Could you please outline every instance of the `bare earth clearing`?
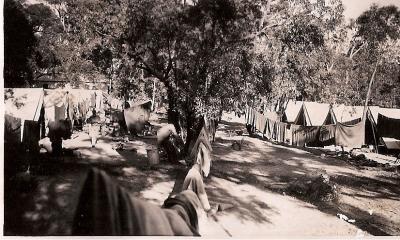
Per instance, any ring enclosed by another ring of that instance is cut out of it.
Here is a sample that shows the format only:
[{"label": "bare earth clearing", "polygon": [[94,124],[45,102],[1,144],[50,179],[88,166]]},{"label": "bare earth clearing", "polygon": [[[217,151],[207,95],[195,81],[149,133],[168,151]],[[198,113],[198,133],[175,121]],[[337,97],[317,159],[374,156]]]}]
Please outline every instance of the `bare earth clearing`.
[{"label": "bare earth clearing", "polygon": [[[335,236],[333,237],[376,235],[400,235],[400,179],[398,171],[385,171],[380,168],[357,167],[342,160],[316,155],[304,150],[277,145],[255,138],[244,136],[244,145],[242,151],[236,151],[231,148],[232,141],[243,139],[230,133],[233,129],[244,129],[243,120],[226,114],[217,131],[211,175],[206,181],[207,191],[211,203],[232,203],[235,207],[219,213],[207,223],[208,227],[204,236],[222,237],[227,236],[239,237],[294,236],[306,237],[319,236]],[[80,157],[70,157],[44,162],[42,168],[34,172],[31,183],[15,187],[15,192],[6,193],[13,201],[6,207],[5,220],[9,224],[4,234],[17,235],[68,235],[81,186],[86,170],[91,166],[99,166],[117,179],[137,196],[161,205],[171,192],[184,178],[184,166],[169,165],[163,162],[155,169],[148,169],[146,165],[146,148],[154,144],[154,138],[137,138],[125,144],[125,150],[117,151],[111,147],[116,144],[111,137],[103,137],[95,148],[90,148],[90,142],[87,134],[80,132],[64,143],[64,147],[74,149],[80,153]],[[286,189],[293,181],[324,169],[334,182],[340,187],[339,200],[333,203],[310,204],[307,200],[288,196]],[[351,224],[337,217],[338,212],[356,221]],[[30,186],[35,191],[29,192]],[[153,124],[161,124],[157,121]]]}]

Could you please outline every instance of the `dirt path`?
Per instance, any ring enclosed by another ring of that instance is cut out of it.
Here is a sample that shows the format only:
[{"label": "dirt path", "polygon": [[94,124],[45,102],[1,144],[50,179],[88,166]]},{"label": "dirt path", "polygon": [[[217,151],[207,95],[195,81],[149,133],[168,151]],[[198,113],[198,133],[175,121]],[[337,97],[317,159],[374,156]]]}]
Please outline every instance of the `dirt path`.
[{"label": "dirt path", "polygon": [[[344,161],[328,157],[321,157],[299,149],[277,145],[255,138],[244,136],[244,146],[242,151],[235,151],[230,148],[232,141],[243,139],[238,136],[230,137],[227,133],[244,126],[238,123],[244,120],[231,117],[230,122],[226,119],[220,127],[214,149],[215,159],[213,166],[212,177],[209,181],[207,190],[211,196],[211,201],[231,201],[240,207],[219,217],[225,228],[229,230],[233,236],[251,236],[255,235],[270,236],[355,236],[362,231],[375,235],[400,235],[400,218],[398,214],[400,207],[400,181],[399,174],[395,172],[386,172],[376,168],[355,168]],[[339,185],[341,194],[337,203],[313,205],[289,196],[285,196],[285,192],[289,184],[314,172],[326,171],[333,181]],[[336,217],[339,212],[355,220],[355,224],[350,224]]]},{"label": "dirt path", "polygon": [[[243,128],[242,119],[231,118],[225,118],[219,128],[214,145],[214,160],[212,166],[211,176],[206,180],[206,189],[211,203],[227,203],[235,205],[231,209],[218,213],[216,217],[205,223],[207,229],[202,236],[221,237],[231,236],[235,237],[298,236],[302,237],[325,236],[388,235],[400,235],[400,219],[397,213],[400,206],[399,174],[392,172],[383,172],[376,169],[359,169],[342,161],[331,158],[322,158],[302,150],[275,145],[256,138],[244,137],[244,146],[241,152],[230,149],[232,141],[241,140],[242,136],[228,136],[232,130]],[[154,138],[137,139],[126,144],[126,150],[116,151],[112,147],[115,143],[111,138],[103,137],[95,148],[91,148],[87,134],[79,133],[75,138],[65,142],[66,148],[75,149],[79,152],[78,156],[44,164],[42,170],[36,172],[33,176],[34,181],[33,192],[28,191],[22,195],[20,189],[13,197],[13,202],[6,210],[6,218],[11,220],[5,234],[16,235],[68,235],[81,186],[86,170],[91,166],[96,166],[105,170],[117,179],[136,196],[161,205],[171,192],[184,177],[184,166],[177,166],[161,163],[157,169],[149,169],[146,165],[146,149],[154,145]],[[323,168],[340,185],[342,194],[337,204],[324,204],[314,205],[287,195],[284,191],[290,183],[303,176]],[[353,224],[347,223],[336,216],[339,212],[357,221]]]}]

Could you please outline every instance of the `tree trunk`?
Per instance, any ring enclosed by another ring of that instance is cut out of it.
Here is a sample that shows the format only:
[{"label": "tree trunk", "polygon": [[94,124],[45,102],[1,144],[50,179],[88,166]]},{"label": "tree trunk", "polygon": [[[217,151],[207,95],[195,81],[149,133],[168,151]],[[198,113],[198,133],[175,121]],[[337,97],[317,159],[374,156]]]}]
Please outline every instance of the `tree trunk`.
[{"label": "tree trunk", "polygon": [[[368,103],[370,96],[371,90],[373,83],[377,70],[378,64],[379,64],[379,60],[378,60],[375,67],[373,74],[372,74],[368,89],[366,98],[363,112],[363,116],[362,121],[363,121],[364,129],[366,126],[366,121],[367,111]],[[376,149],[378,152],[378,147],[376,141],[375,142]],[[374,135],[374,140],[376,140],[375,137],[375,132]],[[365,142],[365,135],[364,136],[364,144]],[[365,130],[364,133],[365,134]]]},{"label": "tree trunk", "polygon": [[379,60],[376,64],[375,68],[370,80],[369,85],[365,102],[364,106],[363,115],[363,119],[362,117],[363,123],[365,126],[367,110],[369,98],[370,98],[371,90],[373,83],[377,70],[378,64],[379,66]]},{"label": "tree trunk", "polygon": [[173,89],[172,88],[172,87],[167,86],[168,104],[168,112],[167,110],[168,123],[170,123],[174,125],[178,133],[182,132],[181,131],[181,128],[179,124],[179,112],[177,108],[177,104]]},{"label": "tree trunk", "polygon": [[153,112],[155,109],[155,97],[156,93],[155,95],[156,89],[156,78],[154,78],[153,81],[153,89],[152,96],[153,94],[152,99],[152,106],[151,108]]}]

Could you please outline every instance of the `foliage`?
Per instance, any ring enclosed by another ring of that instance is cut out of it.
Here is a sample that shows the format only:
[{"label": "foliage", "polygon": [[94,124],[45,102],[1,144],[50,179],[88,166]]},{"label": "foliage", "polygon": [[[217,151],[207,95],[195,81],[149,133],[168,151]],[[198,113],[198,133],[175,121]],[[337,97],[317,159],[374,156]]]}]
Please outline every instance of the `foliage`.
[{"label": "foliage", "polygon": [[[160,80],[166,87],[168,94],[170,110],[176,110],[182,114],[188,124],[193,121],[192,117],[207,114],[216,116],[220,109],[214,105],[220,105],[220,100],[234,97],[240,90],[235,87],[244,85],[238,83],[243,80],[238,76],[243,75],[250,70],[244,67],[246,53],[251,45],[246,38],[251,32],[255,25],[252,21],[259,12],[256,8],[250,9],[253,4],[249,2],[241,1],[236,2],[227,0],[203,0],[191,5],[184,4],[176,1],[144,1],[132,2],[129,8],[130,26],[126,34],[126,42],[129,48],[127,54],[138,62],[138,67],[143,69],[150,75]],[[215,108],[215,111],[208,111]]]},{"label": "foliage", "polygon": [[[287,100],[291,99],[360,105],[364,103],[370,77],[377,62],[379,66],[371,98],[371,104],[391,107],[400,105],[399,50],[400,18],[399,10],[393,6],[379,7],[374,5],[357,19],[348,24],[344,21],[342,0],[210,0],[188,1],[166,0],[51,0],[38,4],[22,4],[17,0],[5,0],[5,72],[6,86],[20,86],[45,77],[74,83],[77,87],[81,82],[112,82],[112,93],[125,99],[146,98],[152,94],[153,78],[157,79],[157,92],[168,95],[170,121],[177,123],[176,113],[182,116],[184,129],[196,128],[192,124],[198,116],[218,117],[223,109],[229,110],[248,104],[264,103],[268,108],[281,110]],[[20,41],[28,38],[32,41]]]},{"label": "foliage", "polygon": [[19,87],[29,85],[32,81],[32,62],[34,58],[34,51],[37,43],[34,34],[34,30],[32,25],[27,18],[25,11],[21,3],[11,0],[6,0],[4,3],[4,81],[4,87]]}]

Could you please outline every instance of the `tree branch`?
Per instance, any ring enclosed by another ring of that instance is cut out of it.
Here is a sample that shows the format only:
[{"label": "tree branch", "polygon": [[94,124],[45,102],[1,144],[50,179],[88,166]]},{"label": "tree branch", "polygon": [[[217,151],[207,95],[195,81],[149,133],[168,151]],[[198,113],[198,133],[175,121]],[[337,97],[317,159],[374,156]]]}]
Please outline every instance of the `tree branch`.
[{"label": "tree branch", "polygon": [[95,32],[104,37],[107,37],[116,38],[116,37],[109,34],[104,33],[96,29],[95,30],[94,28]]},{"label": "tree branch", "polygon": [[167,82],[162,73],[159,72],[140,57],[138,57],[139,60],[142,65],[138,65],[138,68],[142,69],[147,71],[162,82],[164,83],[168,83]]},{"label": "tree branch", "polygon": [[350,56],[350,59],[352,59],[355,55],[356,54],[365,46],[366,46],[366,42],[365,42],[354,52],[353,52],[355,48],[355,46],[353,46]]}]

